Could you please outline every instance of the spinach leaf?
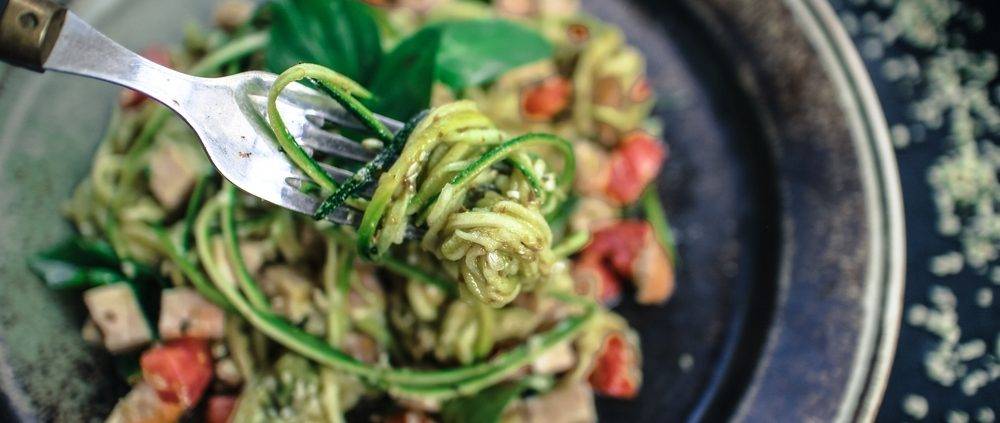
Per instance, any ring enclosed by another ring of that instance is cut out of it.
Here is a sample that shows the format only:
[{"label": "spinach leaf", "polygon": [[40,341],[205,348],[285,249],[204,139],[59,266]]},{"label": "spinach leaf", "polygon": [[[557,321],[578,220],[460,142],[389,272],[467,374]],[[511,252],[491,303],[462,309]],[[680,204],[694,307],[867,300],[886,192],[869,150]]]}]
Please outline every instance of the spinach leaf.
[{"label": "spinach leaf", "polygon": [[483,390],[472,396],[455,398],[444,403],[441,410],[442,419],[444,423],[460,423],[464,422],[493,423],[500,421],[504,410],[508,405],[529,389],[543,390],[551,388],[553,381],[550,377],[535,376],[513,382],[502,383]]},{"label": "spinach leaf", "polygon": [[549,57],[553,54],[553,47],[548,41],[535,31],[509,20],[497,19],[486,19],[449,22],[442,24],[442,37],[436,62],[436,78],[456,91],[491,81],[513,68]]},{"label": "spinach leaf", "polygon": [[440,81],[456,91],[491,81],[513,68],[552,56],[552,45],[536,32],[511,21],[495,19],[444,22],[427,26],[405,39],[384,58],[371,84],[371,88],[376,97],[373,107],[379,112],[393,118],[405,120],[429,105],[432,87],[435,80]]},{"label": "spinach leaf", "polygon": [[308,62],[326,66],[364,84],[377,68],[382,55],[381,41],[377,25],[369,7],[357,0],[276,0],[269,5],[272,16],[269,45],[267,51],[267,70],[279,73],[298,63]]},{"label": "spinach leaf", "polygon": [[417,32],[402,41],[384,57],[378,71],[372,80],[371,89],[375,96],[373,107],[376,111],[392,118],[405,121],[429,105],[435,69],[435,61],[441,38],[441,29],[434,27],[430,27]]}]

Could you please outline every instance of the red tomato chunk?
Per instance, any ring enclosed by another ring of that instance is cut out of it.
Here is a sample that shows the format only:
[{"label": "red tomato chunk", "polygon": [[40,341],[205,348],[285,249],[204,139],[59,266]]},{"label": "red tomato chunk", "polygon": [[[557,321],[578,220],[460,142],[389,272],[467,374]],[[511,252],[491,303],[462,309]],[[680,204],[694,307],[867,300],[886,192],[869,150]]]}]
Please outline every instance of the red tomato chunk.
[{"label": "red tomato chunk", "polygon": [[207,341],[190,338],[186,338],[167,343],[150,349],[143,353],[140,362],[144,380],[152,386],[164,401],[173,402],[178,402],[185,407],[190,407],[198,402],[211,381],[213,377],[213,366]]},{"label": "red tomato chunk", "polygon": [[618,277],[626,278],[632,281],[636,289],[636,300],[642,304],[659,304],[665,302],[673,292],[675,275],[672,264],[666,252],[656,239],[651,224],[641,220],[624,220],[595,232],[591,243],[582,251],[574,269],[574,275],[577,279],[586,283],[596,283],[598,299],[606,304],[615,300],[620,291]]},{"label": "red tomato chunk", "polygon": [[589,382],[597,393],[611,397],[625,399],[634,398],[638,392],[639,382],[639,372],[637,355],[632,347],[621,333],[615,332],[608,336],[596,361],[595,366],[589,378]]},{"label": "red tomato chunk", "polygon": [[217,395],[209,398],[207,405],[205,423],[228,423],[237,401],[236,396],[222,395]]},{"label": "red tomato chunk", "polygon": [[545,121],[550,120],[568,107],[572,90],[572,84],[567,80],[559,76],[552,76],[525,91],[522,98],[522,106],[525,117],[532,120],[539,121]]},{"label": "red tomato chunk", "polygon": [[625,136],[615,151],[611,154],[610,165],[610,176],[606,190],[606,194],[612,199],[622,204],[629,204],[635,202],[641,195],[646,186],[657,177],[666,156],[666,150],[661,142],[644,132],[637,131]]}]

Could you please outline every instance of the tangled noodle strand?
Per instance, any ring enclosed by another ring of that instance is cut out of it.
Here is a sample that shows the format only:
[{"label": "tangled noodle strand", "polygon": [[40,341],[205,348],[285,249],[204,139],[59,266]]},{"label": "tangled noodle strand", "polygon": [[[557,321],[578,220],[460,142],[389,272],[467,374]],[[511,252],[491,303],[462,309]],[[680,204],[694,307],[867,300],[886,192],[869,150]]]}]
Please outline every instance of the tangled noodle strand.
[{"label": "tangled noodle strand", "polygon": [[[427,231],[420,244],[423,250],[438,259],[449,276],[463,283],[464,290],[486,305],[500,307],[510,302],[525,288],[530,289],[549,275],[557,257],[551,251],[553,237],[542,210],[550,207],[566,192],[572,179],[574,162],[570,143],[552,135],[530,134],[504,141],[505,136],[471,101],[458,101],[437,108],[407,125],[386,148],[402,146],[398,159],[378,178],[376,190],[365,208],[357,239],[359,254],[376,261],[394,245],[403,243],[408,225],[426,225]],[[370,111],[359,105],[352,95],[367,96],[356,84],[331,70],[307,63],[290,68],[280,75],[269,97],[269,120],[282,148],[325,190],[334,192],[335,201],[326,201],[327,211],[342,204],[377,170],[371,166],[363,167],[350,189],[347,184],[338,187],[325,175],[314,174],[319,167],[313,159],[305,155],[286,131],[274,104],[281,90],[294,80],[312,78],[337,95],[333,96],[382,139],[388,138]],[[544,161],[532,157],[529,150],[544,145],[552,146],[562,154],[563,170],[558,177],[548,172]],[[501,160],[509,165],[504,169],[496,166]]]}]

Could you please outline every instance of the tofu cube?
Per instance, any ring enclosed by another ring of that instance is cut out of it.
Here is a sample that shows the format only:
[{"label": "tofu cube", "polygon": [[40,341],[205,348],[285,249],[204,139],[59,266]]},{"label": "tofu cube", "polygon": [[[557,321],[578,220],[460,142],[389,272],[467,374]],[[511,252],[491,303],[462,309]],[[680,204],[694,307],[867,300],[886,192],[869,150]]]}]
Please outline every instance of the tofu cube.
[{"label": "tofu cube", "polygon": [[556,374],[570,369],[575,365],[576,361],[575,354],[571,346],[568,342],[563,342],[556,345],[535,359],[532,363],[532,371],[537,374]]},{"label": "tofu cube", "polygon": [[220,339],[224,336],[225,315],[224,311],[206,299],[193,289],[184,287],[180,287],[164,290],[161,297],[161,310],[158,325],[160,336],[165,340],[170,340],[188,337],[207,339]]},{"label": "tofu cube", "polygon": [[555,389],[544,395],[530,398],[524,402],[521,412],[522,421],[536,423],[558,422],[575,423],[589,423],[598,421],[591,388],[584,381]]},{"label": "tofu cube", "polygon": [[84,301],[92,319],[99,329],[102,335],[104,346],[113,353],[123,352],[135,349],[150,342],[152,338],[152,332],[132,289],[127,283],[122,282],[91,288],[84,293]]},{"label": "tofu cube", "polygon": [[153,152],[150,161],[150,190],[158,202],[166,209],[170,211],[175,210],[182,206],[196,183],[204,167],[204,159],[194,149],[176,142],[165,142]]},{"label": "tofu cube", "polygon": [[272,300],[272,307],[276,313],[285,317],[295,324],[302,323],[312,310],[312,303],[311,298],[313,283],[305,276],[291,267],[280,265],[265,268],[261,280],[262,289]]},{"label": "tofu cube", "polygon": [[167,402],[161,399],[155,390],[145,382],[141,382],[133,387],[129,394],[119,400],[106,421],[108,423],[170,422],[179,420],[184,411],[184,407],[176,402]]}]

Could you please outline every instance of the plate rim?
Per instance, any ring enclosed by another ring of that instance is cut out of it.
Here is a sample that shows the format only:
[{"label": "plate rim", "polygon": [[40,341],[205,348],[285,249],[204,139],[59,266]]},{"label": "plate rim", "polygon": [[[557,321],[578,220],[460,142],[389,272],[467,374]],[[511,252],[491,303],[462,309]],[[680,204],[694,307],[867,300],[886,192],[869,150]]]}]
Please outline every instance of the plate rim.
[{"label": "plate rim", "polygon": [[865,278],[865,312],[863,328],[859,338],[860,343],[850,374],[844,400],[839,405],[835,421],[874,421],[884,396],[896,349],[901,322],[905,281],[906,250],[904,206],[898,168],[887,121],[870,75],[856,47],[831,6],[826,0],[783,0],[821,60],[838,92],[858,157],[864,189],[869,239],[873,242]]}]

